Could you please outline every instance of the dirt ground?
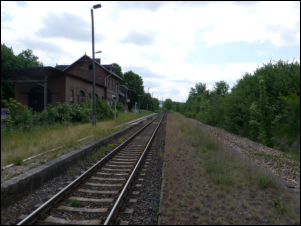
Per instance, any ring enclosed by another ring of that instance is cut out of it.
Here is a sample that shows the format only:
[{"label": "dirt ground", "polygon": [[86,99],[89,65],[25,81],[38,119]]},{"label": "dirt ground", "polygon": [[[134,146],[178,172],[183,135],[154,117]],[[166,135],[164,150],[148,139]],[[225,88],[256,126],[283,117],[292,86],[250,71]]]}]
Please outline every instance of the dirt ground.
[{"label": "dirt ground", "polygon": [[237,158],[235,155],[228,152],[215,140],[188,122],[181,116],[177,114],[167,114],[164,162],[163,185],[163,194],[160,205],[160,210],[159,214],[161,219],[160,223],[165,225],[184,224],[287,224],[300,224],[300,204],[292,198],[288,192],[271,178],[269,178],[258,171],[249,167],[247,163]]}]

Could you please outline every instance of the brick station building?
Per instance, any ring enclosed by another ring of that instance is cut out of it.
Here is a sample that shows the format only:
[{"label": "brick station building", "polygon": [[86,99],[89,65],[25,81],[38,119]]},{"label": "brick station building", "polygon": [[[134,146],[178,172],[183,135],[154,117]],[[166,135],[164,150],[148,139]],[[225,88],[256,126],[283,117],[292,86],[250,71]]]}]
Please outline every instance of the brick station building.
[{"label": "brick station building", "polygon": [[[6,79],[0,82],[15,82],[15,99],[36,111],[42,111],[48,103],[54,106],[57,102],[70,104],[77,103],[86,103],[88,98],[92,98],[93,92],[93,74],[92,59],[85,54],[70,65],[57,65],[54,67],[44,67],[17,69],[5,70],[1,70],[1,77]],[[96,96],[106,101],[112,106],[114,97],[118,102],[120,96],[119,85],[122,78],[115,74],[115,69],[113,65],[101,65],[100,59],[95,59],[95,92]],[[126,102],[123,109],[127,109],[127,104]]]}]

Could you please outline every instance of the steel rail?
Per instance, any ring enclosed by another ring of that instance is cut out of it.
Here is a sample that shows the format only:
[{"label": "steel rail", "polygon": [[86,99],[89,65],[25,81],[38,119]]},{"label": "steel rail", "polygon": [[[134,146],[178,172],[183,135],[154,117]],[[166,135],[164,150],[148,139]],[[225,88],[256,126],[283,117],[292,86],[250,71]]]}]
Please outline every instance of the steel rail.
[{"label": "steel rail", "polygon": [[42,205],[24,219],[16,225],[30,225],[34,223],[38,218],[40,214],[44,214],[46,212],[51,208],[53,204],[61,200],[65,194],[69,192],[75,187],[84,179],[88,176],[101,165],[105,163],[112,157],[116,154],[118,150],[125,146],[127,144],[138,135],[154,121],[158,118],[161,114],[154,119],[146,125],[131,136],[102,159],[95,164],[86,171],[80,176],[62,190],[55,195]]},{"label": "steel rail", "polygon": [[104,225],[108,225],[111,224],[116,215],[117,215],[119,207],[122,205],[122,200],[126,195],[132,181],[143,159],[146,154],[146,153],[150,147],[151,143],[153,140],[154,136],[155,136],[158,129],[161,124],[162,120],[163,120],[164,116],[163,116],[148,142],[143,152],[129,178],[126,183],[117,200],[114,205],[111,209],[111,211],[106,220],[104,224]]}]

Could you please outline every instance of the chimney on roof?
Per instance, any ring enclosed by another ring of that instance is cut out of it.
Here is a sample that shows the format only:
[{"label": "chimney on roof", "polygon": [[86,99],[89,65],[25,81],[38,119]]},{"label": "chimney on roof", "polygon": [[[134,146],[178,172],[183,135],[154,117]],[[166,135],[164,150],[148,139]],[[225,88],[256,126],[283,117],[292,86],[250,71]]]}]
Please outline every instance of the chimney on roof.
[{"label": "chimney on roof", "polygon": [[95,61],[99,63],[100,65],[101,63],[101,59],[100,58],[96,58]]}]

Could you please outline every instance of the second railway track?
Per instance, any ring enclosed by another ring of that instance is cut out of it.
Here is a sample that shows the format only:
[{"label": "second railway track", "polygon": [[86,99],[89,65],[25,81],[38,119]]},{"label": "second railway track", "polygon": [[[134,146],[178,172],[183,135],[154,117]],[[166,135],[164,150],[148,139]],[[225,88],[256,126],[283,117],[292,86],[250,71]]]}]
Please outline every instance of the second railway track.
[{"label": "second railway track", "polygon": [[[101,224],[108,225],[112,223],[120,208],[124,200],[128,190],[144,159],[163,118],[163,115],[160,115],[117,147],[105,157],[76,179],[23,220],[18,225],[31,224],[67,224],[88,225]],[[77,199],[79,206],[75,207],[70,207],[70,202]]]}]

